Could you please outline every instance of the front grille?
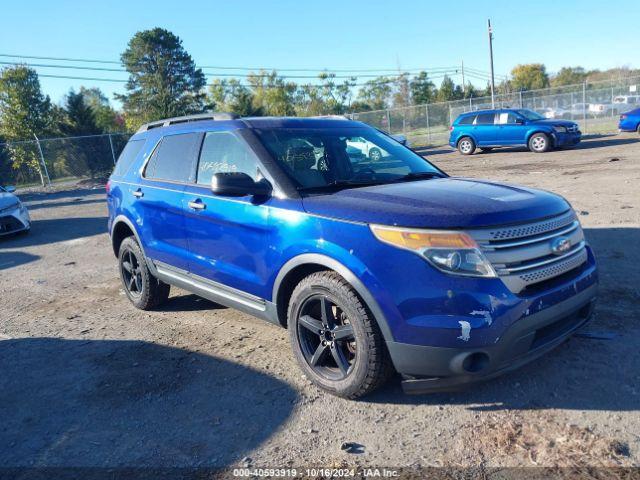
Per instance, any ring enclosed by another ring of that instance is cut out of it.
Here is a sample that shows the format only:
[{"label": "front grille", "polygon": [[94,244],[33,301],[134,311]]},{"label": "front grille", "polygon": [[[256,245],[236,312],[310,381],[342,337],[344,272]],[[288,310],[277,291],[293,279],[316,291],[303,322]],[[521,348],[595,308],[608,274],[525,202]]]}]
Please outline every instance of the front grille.
[{"label": "front grille", "polygon": [[[484,254],[492,264],[496,272],[512,292],[519,293],[528,286],[554,278],[578,267],[587,260],[584,235],[574,212],[568,211],[556,217],[526,224],[506,227],[473,230],[468,232],[478,243]],[[553,244],[559,242],[563,237],[569,245],[567,250],[554,252]]]},{"label": "front grille", "polygon": [[0,218],[0,235],[10,233],[24,229],[25,226],[18,220],[12,216],[5,216]]},{"label": "front grille", "polygon": [[579,127],[577,125],[574,125],[567,127],[567,131],[571,133],[573,133],[577,132]]}]

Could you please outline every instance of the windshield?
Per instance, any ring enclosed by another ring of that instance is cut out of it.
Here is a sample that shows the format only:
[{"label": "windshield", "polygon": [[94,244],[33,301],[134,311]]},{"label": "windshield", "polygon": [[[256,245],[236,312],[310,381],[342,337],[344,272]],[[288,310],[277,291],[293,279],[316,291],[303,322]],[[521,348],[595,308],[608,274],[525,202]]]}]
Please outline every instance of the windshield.
[{"label": "windshield", "polygon": [[545,117],[531,110],[527,109],[520,109],[522,110],[517,110],[517,112],[528,120],[543,120],[546,118]]},{"label": "windshield", "polygon": [[397,181],[407,181],[424,178],[445,176],[442,172],[421,157],[384,134],[370,128],[328,128],[324,129],[270,129],[256,130],[257,134],[267,149],[285,172],[293,179],[299,190],[321,189],[331,187],[339,187],[391,183]]}]

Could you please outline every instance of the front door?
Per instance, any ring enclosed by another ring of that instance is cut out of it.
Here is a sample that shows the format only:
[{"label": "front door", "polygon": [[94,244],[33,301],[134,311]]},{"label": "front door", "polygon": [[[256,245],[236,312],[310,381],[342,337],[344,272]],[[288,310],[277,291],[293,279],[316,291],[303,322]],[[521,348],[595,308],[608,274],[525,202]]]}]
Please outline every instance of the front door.
[{"label": "front door", "polygon": [[266,203],[258,203],[251,196],[241,197],[215,196],[211,191],[211,180],[214,174],[220,172],[244,172],[256,180],[260,177],[258,160],[253,152],[241,137],[230,131],[212,131],[205,134],[197,170],[196,184],[187,186],[184,195],[185,219],[190,253],[189,260],[189,269],[191,273],[208,280],[263,298],[271,298],[266,286],[270,270],[264,259],[270,258],[269,243],[269,208]]},{"label": "front door", "polygon": [[523,118],[512,112],[501,112],[496,115],[496,120],[497,135],[496,142],[502,145],[512,145],[525,144],[528,127]]}]

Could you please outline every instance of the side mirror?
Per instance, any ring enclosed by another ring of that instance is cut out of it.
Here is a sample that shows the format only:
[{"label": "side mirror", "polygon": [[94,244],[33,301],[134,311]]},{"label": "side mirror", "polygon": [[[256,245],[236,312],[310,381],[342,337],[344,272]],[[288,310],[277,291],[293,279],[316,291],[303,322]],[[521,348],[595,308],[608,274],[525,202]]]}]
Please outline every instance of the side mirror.
[{"label": "side mirror", "polygon": [[16,191],[16,187],[14,186],[9,186],[5,187],[5,189],[8,193],[14,193]]},{"label": "side mirror", "polygon": [[272,192],[272,186],[265,178],[257,182],[253,180],[250,176],[245,173],[239,172],[222,172],[216,174],[212,177],[211,190],[215,195],[228,196],[244,196],[248,195],[259,196],[270,196]]},{"label": "side mirror", "polygon": [[516,118],[516,119],[515,123],[519,125],[523,125],[525,124],[525,120],[521,118]]}]

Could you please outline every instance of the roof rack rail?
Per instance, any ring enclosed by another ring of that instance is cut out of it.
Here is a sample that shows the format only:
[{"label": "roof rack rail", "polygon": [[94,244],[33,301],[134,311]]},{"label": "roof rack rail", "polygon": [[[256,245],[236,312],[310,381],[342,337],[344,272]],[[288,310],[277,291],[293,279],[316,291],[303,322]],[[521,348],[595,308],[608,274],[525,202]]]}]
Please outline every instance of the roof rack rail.
[{"label": "roof rack rail", "polygon": [[318,115],[310,117],[311,118],[333,119],[340,120],[353,120],[346,115],[334,114],[328,114],[326,115]]},{"label": "roof rack rail", "polygon": [[232,113],[222,112],[215,112],[213,113],[206,113],[175,117],[165,119],[147,123],[142,125],[138,130],[137,133],[143,132],[151,129],[184,123],[208,120],[220,121],[225,120],[232,120],[240,118],[238,115]]}]

